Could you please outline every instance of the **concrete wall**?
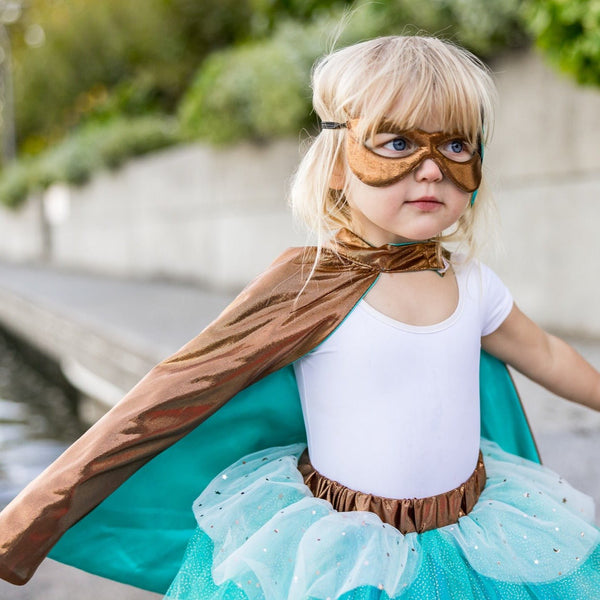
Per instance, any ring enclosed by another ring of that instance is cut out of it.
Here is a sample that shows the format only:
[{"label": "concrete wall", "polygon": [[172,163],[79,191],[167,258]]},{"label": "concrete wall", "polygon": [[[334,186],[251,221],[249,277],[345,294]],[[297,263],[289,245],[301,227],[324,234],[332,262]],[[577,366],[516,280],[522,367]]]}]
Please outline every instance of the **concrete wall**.
[{"label": "concrete wall", "polygon": [[600,220],[600,90],[578,87],[546,66],[534,53],[521,53],[506,57],[494,65],[500,96],[500,102],[495,139],[486,157],[486,165],[490,170],[501,220],[505,254],[491,262],[511,289],[522,308],[536,320],[556,330],[582,335],[600,336],[600,281],[597,275],[600,244],[597,233]]},{"label": "concrete wall", "polygon": [[[32,199],[17,215],[0,210],[0,257],[23,262],[43,257],[58,266],[134,277],[160,275],[198,281],[220,288],[237,288],[260,271],[286,246],[303,243],[305,235],[294,229],[285,203],[286,187],[299,155],[296,141],[283,141],[267,147],[245,145],[229,150],[212,150],[196,144],[133,161],[117,173],[102,173],[83,189],[54,188],[44,197],[46,236],[40,222],[39,199]],[[600,155],[597,138],[600,132],[600,91],[579,88],[544,65],[534,52],[523,52],[507,56],[493,65],[501,98],[494,142],[487,151],[485,165],[499,208],[505,254],[489,260],[506,282],[524,311],[551,329],[600,337],[600,282],[595,270],[600,248],[595,232],[600,213]]]},{"label": "concrete wall", "polygon": [[294,237],[285,202],[287,183],[298,156],[297,145],[286,140],[265,148],[245,145],[224,152],[197,145],[177,149],[134,162],[118,173],[101,175],[85,188],[71,191],[70,216],[52,228],[52,259],[62,265],[128,275],[167,275],[171,277],[199,280],[216,287],[238,287],[265,267]]},{"label": "concrete wall", "polygon": [[44,242],[45,238],[42,211],[42,199],[38,197],[32,197],[17,210],[8,210],[0,207],[0,255],[2,259],[19,262],[38,261],[42,259],[46,253]]},{"label": "concrete wall", "polygon": [[3,234],[0,240],[0,256],[13,260],[26,261],[42,257],[55,266],[121,276],[162,276],[197,281],[219,288],[238,288],[271,262],[275,256],[292,243],[303,244],[303,237],[294,231],[286,204],[288,182],[299,157],[297,144],[287,140],[268,146],[243,145],[229,150],[215,150],[199,145],[181,147],[132,161],[119,171],[101,173],[82,189],[56,185],[48,190],[42,201],[47,242],[44,249],[40,233],[39,199],[33,199],[17,214],[0,211]]}]

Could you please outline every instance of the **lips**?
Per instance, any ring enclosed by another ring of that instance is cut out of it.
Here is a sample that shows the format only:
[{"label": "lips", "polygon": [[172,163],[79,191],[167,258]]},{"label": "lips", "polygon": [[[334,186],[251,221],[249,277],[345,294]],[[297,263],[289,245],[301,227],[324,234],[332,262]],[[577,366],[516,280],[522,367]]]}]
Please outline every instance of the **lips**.
[{"label": "lips", "polygon": [[431,196],[424,196],[412,201],[407,201],[406,204],[408,204],[423,211],[433,211],[437,209],[444,204],[436,198]]}]

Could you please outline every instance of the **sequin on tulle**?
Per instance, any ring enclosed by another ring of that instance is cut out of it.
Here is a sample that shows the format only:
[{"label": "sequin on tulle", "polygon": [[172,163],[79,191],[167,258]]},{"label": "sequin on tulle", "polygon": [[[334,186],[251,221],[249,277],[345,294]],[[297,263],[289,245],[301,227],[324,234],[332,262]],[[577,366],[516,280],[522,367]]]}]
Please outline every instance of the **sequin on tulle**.
[{"label": "sequin on tulle", "polygon": [[243,458],[217,477],[193,504],[199,528],[189,545],[183,564],[166,597],[190,600],[222,599],[275,600],[338,599],[350,600],[398,598],[407,599],[505,599],[600,598],[600,533],[593,525],[593,501],[570,486],[549,469],[503,452],[496,444],[481,441],[488,479],[481,497],[469,515],[460,518],[458,523],[420,534],[412,533],[404,535],[369,512],[335,512],[326,501],[313,498],[296,467],[304,445],[269,449]]}]

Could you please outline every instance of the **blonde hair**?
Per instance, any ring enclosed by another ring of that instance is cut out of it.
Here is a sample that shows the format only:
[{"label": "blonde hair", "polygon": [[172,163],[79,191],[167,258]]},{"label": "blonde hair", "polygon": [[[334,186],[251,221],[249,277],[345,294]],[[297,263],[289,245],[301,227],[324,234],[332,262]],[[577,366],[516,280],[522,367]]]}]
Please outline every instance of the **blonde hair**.
[{"label": "blonde hair", "polygon": [[[360,116],[359,127],[352,132],[365,140],[384,121],[392,121],[407,130],[432,119],[443,124],[444,130],[460,133],[473,143],[487,143],[491,137],[496,96],[495,86],[485,65],[471,53],[448,42],[433,37],[411,36],[392,36],[373,39],[338,50],[320,59],[312,70],[313,107],[321,120],[342,123]],[[295,174],[290,193],[293,212],[317,237],[318,249],[341,227],[349,227],[351,218],[344,191],[329,188],[333,176],[346,170],[344,152],[346,129],[322,130],[314,139]],[[441,239],[465,244],[470,255],[477,245],[475,232],[477,224],[494,205],[483,181],[476,202],[461,217],[450,234],[444,235]]]}]

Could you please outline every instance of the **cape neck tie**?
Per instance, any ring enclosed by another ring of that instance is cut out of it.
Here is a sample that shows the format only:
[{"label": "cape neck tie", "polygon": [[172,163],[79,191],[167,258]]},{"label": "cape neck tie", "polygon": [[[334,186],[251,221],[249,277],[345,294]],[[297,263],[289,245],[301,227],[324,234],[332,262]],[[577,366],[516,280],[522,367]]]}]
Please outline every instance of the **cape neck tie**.
[{"label": "cape neck tie", "polygon": [[373,247],[348,229],[342,229],[336,234],[334,248],[325,249],[320,262],[321,266],[340,267],[340,260],[344,263],[349,263],[355,267],[389,273],[422,271],[431,270],[443,274],[448,266],[449,253],[442,248],[438,241],[428,240],[398,245],[390,244],[377,247]]}]

